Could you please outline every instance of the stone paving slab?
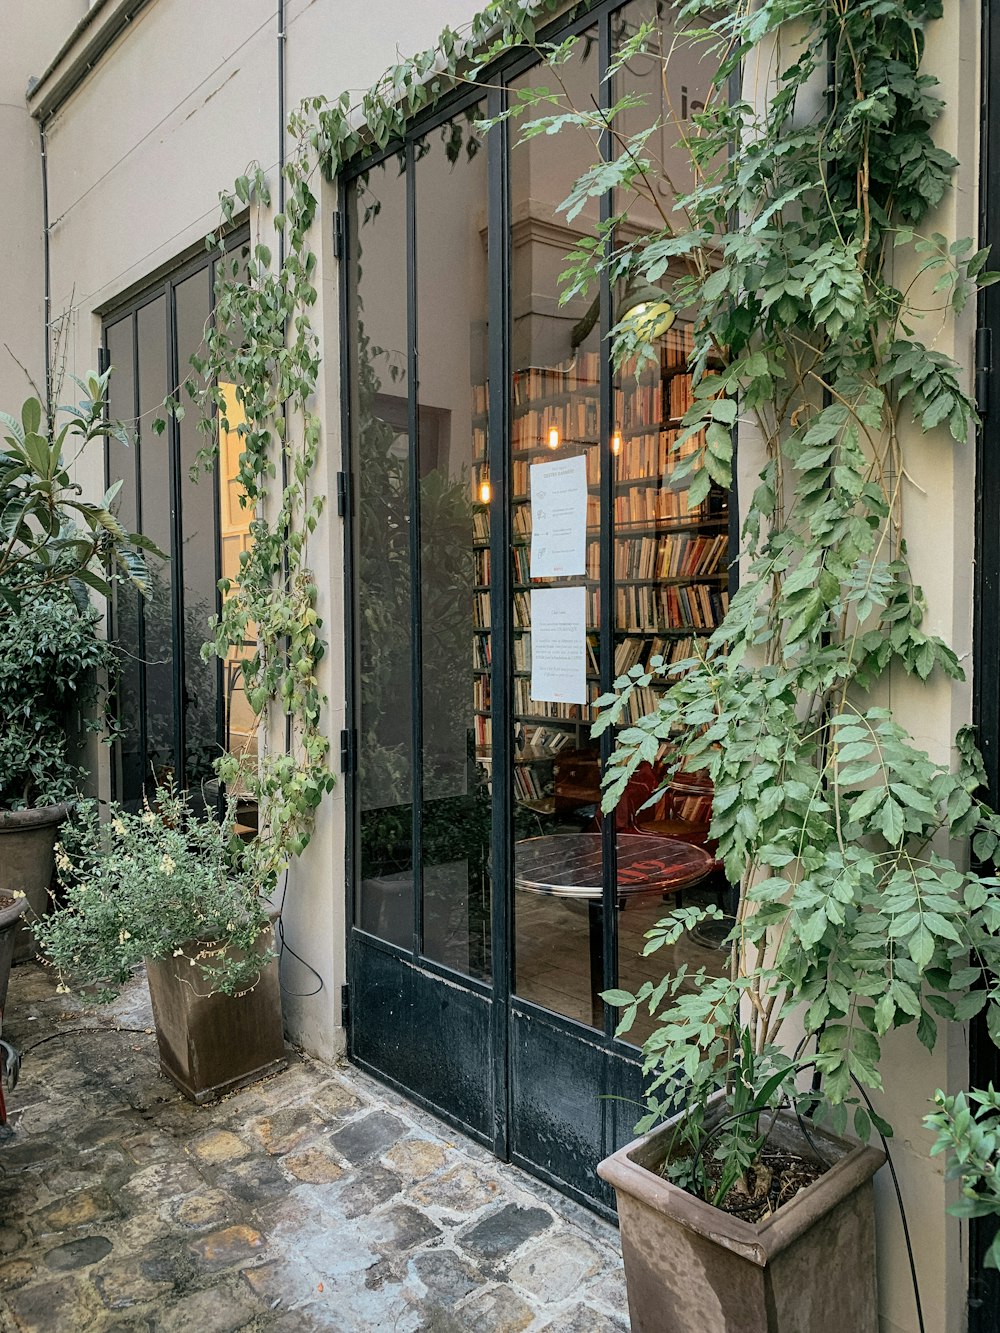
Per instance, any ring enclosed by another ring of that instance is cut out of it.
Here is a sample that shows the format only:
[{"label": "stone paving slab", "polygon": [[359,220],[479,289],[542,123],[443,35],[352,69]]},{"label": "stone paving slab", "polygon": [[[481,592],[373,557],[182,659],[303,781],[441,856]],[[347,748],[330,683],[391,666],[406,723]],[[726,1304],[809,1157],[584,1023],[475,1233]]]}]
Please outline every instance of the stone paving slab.
[{"label": "stone paving slab", "polygon": [[0,1333],[239,1333],[250,1330],[297,1333],[381,1330],[404,1333],[620,1333],[628,1327],[617,1231],[346,1064],[328,1067],[289,1051],[289,1069],[207,1108],[188,1104],[159,1073],[145,981],[138,977],[111,1009],[93,1010],[57,993],[46,969],[26,963],[13,971],[4,1031],[26,1052],[22,1078],[11,1100],[15,1130],[0,1142]]}]

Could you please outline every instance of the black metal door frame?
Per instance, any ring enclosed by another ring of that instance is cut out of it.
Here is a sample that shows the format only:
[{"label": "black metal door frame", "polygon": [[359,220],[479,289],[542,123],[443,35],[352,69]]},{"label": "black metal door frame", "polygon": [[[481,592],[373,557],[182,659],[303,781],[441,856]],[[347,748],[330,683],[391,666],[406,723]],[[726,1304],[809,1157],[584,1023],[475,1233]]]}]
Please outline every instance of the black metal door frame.
[{"label": "black metal door frame", "polygon": [[[993,348],[1000,350],[1000,286],[993,286],[980,293],[976,342],[976,392],[983,423],[977,438],[975,607],[974,612],[974,718],[988,776],[989,797],[995,809],[1000,801],[1000,397],[993,379]],[[993,160],[1000,147],[1000,0],[983,0],[981,69],[983,90],[980,130],[980,246],[994,246],[989,267],[995,268],[1000,246],[1000,164]],[[983,1256],[998,1228],[995,1219],[973,1219],[970,1225],[969,1266],[969,1333],[1000,1333],[1000,1273],[982,1268]],[[989,1037],[982,1014],[973,1021],[970,1031],[970,1086],[1000,1085],[1000,1053]]]},{"label": "black metal door frame", "polygon": [[[412,169],[414,141],[484,96],[481,87],[454,94],[429,113],[415,118],[404,139],[341,173],[337,233],[341,267],[342,432],[344,454],[345,598],[349,726],[342,743],[348,792],[347,918],[348,926],[348,986],[343,1005],[351,1060],[525,1169],[600,1212],[613,1214],[613,1196],[592,1170],[598,1160],[630,1137],[642,1085],[639,1051],[615,1039],[616,1014],[606,1005],[600,1032],[513,994],[512,691],[510,656],[512,637],[510,439],[511,435],[510,298],[511,241],[509,136],[506,122],[489,130],[487,178],[489,351],[488,464],[493,493],[491,523],[493,824],[492,833],[492,975],[489,987],[426,958],[420,952],[420,904],[415,902],[413,948],[405,950],[364,932],[355,917],[360,818],[356,762],[359,689],[356,614],[356,504],[351,436],[352,224],[349,193],[353,179],[400,151]],[[475,1122],[438,1095],[421,1035],[446,1019],[440,1006],[447,995],[463,1040],[475,1040],[485,1016],[489,1035],[475,1054],[487,1066],[450,1072],[444,1082],[456,1087],[464,1071],[487,1100]],[[600,673],[602,690],[609,690],[615,672],[610,628],[614,606],[613,551],[614,488],[610,468],[601,469],[601,544]],[[407,182],[408,411],[412,456],[420,421],[416,410],[414,184],[410,170]],[[597,28],[599,71],[606,70],[612,47],[612,17],[626,0],[599,0],[569,22],[557,21],[542,35],[545,40]],[[604,985],[616,985],[618,960],[613,824],[604,820]],[[509,83],[539,63],[533,52],[502,61],[484,77],[490,119],[504,110]],[[600,366],[600,420],[604,438],[610,440],[613,400],[610,364],[605,355]],[[611,283],[605,273],[600,291],[600,328],[604,340],[611,325]],[[382,1022],[393,1035],[374,1043],[366,1020],[370,1006],[383,1006]],[[603,737],[601,754],[606,759],[613,740]],[[420,719],[414,718],[414,743],[420,743]],[[607,81],[600,81],[601,99],[609,97]],[[610,217],[610,200],[604,200],[601,217]],[[604,136],[603,153],[611,152],[610,135]]]}]

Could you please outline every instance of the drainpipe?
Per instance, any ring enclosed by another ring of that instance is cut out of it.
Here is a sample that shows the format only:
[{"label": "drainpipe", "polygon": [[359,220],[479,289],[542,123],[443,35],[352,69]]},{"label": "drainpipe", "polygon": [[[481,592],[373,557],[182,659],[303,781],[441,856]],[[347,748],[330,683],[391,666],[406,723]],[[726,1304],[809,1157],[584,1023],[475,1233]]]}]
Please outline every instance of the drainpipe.
[{"label": "drainpipe", "polygon": [[47,153],[47,143],[44,125],[40,123],[39,128],[43,221],[44,298],[43,303],[44,329],[45,416],[51,428],[50,409],[52,394],[51,352],[50,347],[51,308],[50,224],[49,215]]},{"label": "drainpipe", "polygon": [[[286,199],[285,164],[285,69],[286,37],[284,0],[278,0],[277,9],[277,101],[278,123],[278,180],[277,203],[278,212],[284,215]],[[277,246],[279,273],[284,264],[286,250],[285,241],[285,226],[278,231]],[[286,711],[285,720],[285,752],[290,754],[292,746],[292,732],[291,715]],[[288,482],[287,458],[283,442],[281,464],[282,489],[286,489]],[[283,404],[283,410],[287,432],[287,411]],[[287,583],[288,569],[286,556],[285,565],[285,579]]]}]

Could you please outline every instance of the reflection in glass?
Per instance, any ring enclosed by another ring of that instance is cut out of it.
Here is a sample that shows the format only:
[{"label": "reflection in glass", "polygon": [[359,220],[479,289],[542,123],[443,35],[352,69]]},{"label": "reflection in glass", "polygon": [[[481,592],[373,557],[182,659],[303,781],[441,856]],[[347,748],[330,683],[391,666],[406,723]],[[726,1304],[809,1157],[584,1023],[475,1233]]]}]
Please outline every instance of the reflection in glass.
[{"label": "reflection in glass", "polygon": [[413,780],[411,591],[410,454],[407,424],[407,373],[405,187],[401,156],[372,168],[355,186],[351,282],[352,423],[356,517],[356,558],[359,736],[360,878],[356,919],[363,929],[408,948],[413,936],[412,784]]},{"label": "reflection in glass", "polygon": [[[139,385],[139,422],[136,442],[140,452],[141,529],[163,552],[175,556],[172,543],[173,510],[171,501],[169,431],[157,436],[150,425],[162,412],[162,404],[168,392],[166,302],[162,295],[142,307],[137,314]],[[144,640],[146,705],[146,765],[142,780],[147,790],[175,777],[175,721],[173,675],[173,611],[171,603],[172,562],[155,560],[150,563],[150,591],[140,607]]]},{"label": "reflection in glass", "polygon": [[[143,776],[141,735],[138,724],[141,711],[141,645],[139,637],[138,591],[126,582],[114,586],[112,613],[114,633],[119,649],[119,674],[116,703],[116,712],[121,725],[121,735],[112,752],[112,783],[115,797],[130,806],[137,805],[141,795]],[[109,419],[124,425],[130,441],[128,446],[110,436],[108,440],[108,482],[123,481],[117,503],[118,517],[127,530],[135,531],[138,526],[136,483],[135,406],[135,386],[133,352],[133,319],[127,315],[106,330],[106,342],[112,371],[108,393]],[[149,555],[146,562],[152,566],[155,558]]]},{"label": "reflection in glass", "polygon": [[[688,368],[693,345],[691,327],[681,318],[659,338],[659,357],[639,370],[626,364],[615,379],[612,451],[615,474],[615,580],[614,667],[616,676],[657,656],[671,663],[689,659],[700,651],[725,612],[728,598],[728,496],[716,487],[701,505],[688,504],[689,479],[675,476],[679,460],[700,448],[697,436],[677,447],[681,417],[691,403],[692,383]],[[630,226],[649,231],[663,227],[659,207],[673,208],[674,191],[681,195],[693,186],[690,164],[681,143],[708,94],[713,71],[700,46],[674,45],[675,14],[653,0],[637,0],[612,17],[615,44],[626,41],[643,22],[656,26],[647,51],[634,57],[613,78],[613,98],[628,92],[644,96],[643,106],[627,110],[617,124],[622,133],[633,134],[654,120],[661,122],[651,149],[663,164],[656,203],[641,191],[615,199],[615,213],[627,212]],[[695,884],[669,893],[620,902],[618,926],[618,985],[633,994],[647,978],[655,982],[684,963],[692,973],[702,966],[715,974],[726,958],[707,933],[686,932],[674,946],[643,958],[645,933],[672,908],[684,904],[723,901],[726,885],[719,868]],[[669,752],[666,746],[654,762],[640,766],[624,794],[615,815],[618,831],[706,847],[712,800],[711,784],[703,774],[677,774],[653,805],[645,804],[668,778]],[[634,692],[630,720],[656,709],[659,690],[654,686]],[[652,1027],[647,1014],[641,1012],[626,1040],[640,1045]],[[627,281],[614,292],[619,315],[632,299]]]},{"label": "reflection in glass", "polygon": [[[600,789],[600,758],[589,730],[598,689],[600,436],[599,431],[599,327],[589,316],[590,297],[559,305],[559,276],[566,267],[566,255],[583,235],[593,235],[598,220],[597,201],[571,222],[556,208],[590,163],[591,143],[585,136],[538,136],[511,148],[512,251],[512,354],[513,608],[515,875],[515,988],[518,995],[583,1023],[604,1022],[597,995],[602,988],[602,913],[601,904],[571,893],[549,894],[534,876],[518,874],[518,861],[537,862],[541,844],[526,840],[586,833],[589,846],[588,875],[600,874],[601,853],[597,817]],[[585,565],[558,579],[531,576],[532,468],[579,457],[586,461]],[[573,651],[583,655],[585,703],[552,701],[551,690],[532,697],[532,591],[559,587],[583,588],[585,631]],[[596,41],[588,33],[560,71],[575,106],[591,106],[599,94]],[[535,87],[540,71],[532,69],[514,87]]]},{"label": "reflection in glass", "polygon": [[[208,635],[210,622],[216,611],[216,513],[214,478],[211,471],[191,475],[206,438],[197,430],[198,414],[189,410],[177,423],[180,452],[179,478],[183,535],[180,568],[183,579],[183,683],[185,784],[196,790],[215,790],[213,763],[218,756],[218,666],[216,660],[204,661],[200,650]],[[175,287],[176,364],[181,382],[192,373],[191,357],[201,351],[211,304],[210,269],[208,265]],[[188,398],[182,388],[177,395],[182,405]]]},{"label": "reflection in glass", "polygon": [[[218,386],[225,400],[225,408],[219,415],[219,530],[221,578],[232,582],[238,577],[243,557],[251,545],[250,527],[253,517],[253,509],[244,505],[245,492],[239,480],[240,455],[243,449],[240,428],[245,422],[245,413],[234,383],[220,382]],[[223,746],[226,752],[240,758],[242,767],[253,768],[257,759],[257,718],[247,698],[241,666],[256,650],[256,625],[249,623],[243,644],[231,646],[222,665],[223,721]],[[244,812],[253,821],[253,810]]]},{"label": "reflection in glass", "polygon": [[488,873],[491,821],[489,722],[490,628],[475,621],[490,592],[488,511],[473,480],[473,467],[484,465],[486,449],[487,297],[486,247],[481,229],[486,197],[486,148],[473,127],[481,106],[456,117],[417,144],[415,176],[416,217],[417,343],[420,371],[418,418],[422,744],[421,824],[424,955],[464,972],[485,977],[489,968],[490,891]]}]

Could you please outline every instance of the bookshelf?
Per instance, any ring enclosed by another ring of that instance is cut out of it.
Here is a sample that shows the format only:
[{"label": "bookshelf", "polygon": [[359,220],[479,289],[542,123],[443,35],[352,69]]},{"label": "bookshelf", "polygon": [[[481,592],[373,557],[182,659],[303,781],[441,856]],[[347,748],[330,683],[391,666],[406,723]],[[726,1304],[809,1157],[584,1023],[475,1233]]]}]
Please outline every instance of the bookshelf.
[{"label": "bookshelf", "polygon": [[[729,497],[715,486],[700,505],[689,504],[686,480],[674,477],[680,460],[699,449],[697,437],[677,447],[681,418],[691,403],[691,329],[675,325],[661,341],[659,362],[637,377],[623,374],[614,391],[615,432],[609,448],[599,440],[599,353],[584,352],[558,366],[527,368],[514,373],[511,447],[513,628],[512,661],[515,739],[514,790],[516,802],[540,813],[558,815],[591,808],[598,799],[597,746],[589,737],[593,702],[599,694],[599,631],[601,536],[599,497],[601,463],[614,468],[613,587],[615,676],[658,655],[669,662],[690,658],[721,621],[728,606]],[[581,454],[588,459],[587,576],[562,581],[587,587],[588,617],[587,706],[543,703],[530,699],[531,645],[530,588],[554,586],[551,580],[530,581],[529,560],[531,529],[529,470],[531,463]],[[477,756],[488,765],[491,751],[489,672],[491,667],[489,505],[479,498],[487,480],[486,386],[477,386],[473,437],[474,533],[474,598],[473,669]],[[629,721],[656,707],[658,691],[652,685],[633,694]]]}]

